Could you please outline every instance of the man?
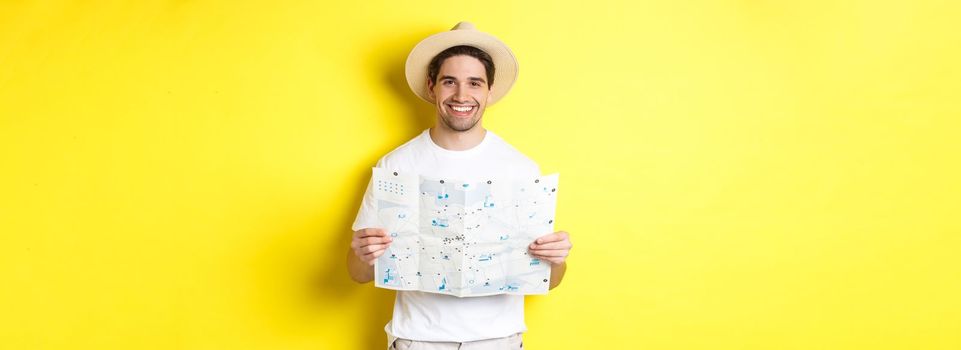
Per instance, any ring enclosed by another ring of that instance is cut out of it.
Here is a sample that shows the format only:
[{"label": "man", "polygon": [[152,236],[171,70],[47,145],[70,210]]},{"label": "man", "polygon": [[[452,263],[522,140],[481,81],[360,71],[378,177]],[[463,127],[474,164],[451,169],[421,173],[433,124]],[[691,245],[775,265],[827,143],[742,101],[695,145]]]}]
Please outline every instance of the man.
[{"label": "man", "polygon": [[[471,181],[490,178],[540,177],[539,166],[494,134],[482,127],[482,117],[487,105],[495,103],[506,94],[516,79],[517,63],[509,48],[493,36],[477,31],[471,23],[461,22],[450,31],[433,35],[419,43],[411,52],[406,63],[406,74],[409,86],[420,97],[436,106],[437,122],[434,126],[381,158],[376,167],[440,178],[451,178]],[[391,349],[522,349],[521,335],[526,329],[523,319],[523,295],[502,295],[459,298],[454,296],[416,291],[397,291],[392,320],[385,327]],[[374,277],[373,264],[392,242],[386,231],[377,227],[372,190],[369,185],[353,228],[354,232],[348,256],[348,269],[352,278],[359,283],[370,282]],[[551,263],[550,289],[561,283],[566,269],[566,259],[572,246],[567,233],[560,231],[539,237],[529,247],[531,256]]]}]

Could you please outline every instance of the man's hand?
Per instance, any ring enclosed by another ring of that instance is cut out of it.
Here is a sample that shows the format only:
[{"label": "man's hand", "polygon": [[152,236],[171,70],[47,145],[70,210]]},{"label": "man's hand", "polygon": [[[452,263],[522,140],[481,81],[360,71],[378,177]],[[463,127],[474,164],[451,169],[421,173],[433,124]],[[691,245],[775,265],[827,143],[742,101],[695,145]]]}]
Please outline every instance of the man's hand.
[{"label": "man's hand", "polygon": [[552,264],[556,265],[564,263],[572,246],[568,233],[563,231],[559,231],[554,233],[542,236],[538,238],[529,246],[532,257],[548,261]]},{"label": "man's hand", "polygon": [[373,265],[378,257],[383,254],[392,241],[391,237],[388,236],[386,230],[378,228],[367,228],[354,232],[352,238],[351,247],[354,253],[360,260],[369,265]]}]

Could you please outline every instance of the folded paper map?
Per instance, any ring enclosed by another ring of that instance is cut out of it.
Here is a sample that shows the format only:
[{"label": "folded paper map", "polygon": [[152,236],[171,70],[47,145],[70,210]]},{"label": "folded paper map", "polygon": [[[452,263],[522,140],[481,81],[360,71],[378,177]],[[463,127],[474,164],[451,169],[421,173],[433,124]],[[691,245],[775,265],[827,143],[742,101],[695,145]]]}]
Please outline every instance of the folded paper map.
[{"label": "folded paper map", "polygon": [[462,297],[501,294],[546,294],[550,280],[550,263],[531,257],[527,247],[537,238],[552,233],[556,203],[558,175],[554,174],[533,178],[515,179],[487,179],[467,182],[454,179],[431,178],[374,167],[372,185],[379,225],[392,237],[392,243],[375,262],[375,283],[377,287],[400,290],[413,290],[446,294]]}]

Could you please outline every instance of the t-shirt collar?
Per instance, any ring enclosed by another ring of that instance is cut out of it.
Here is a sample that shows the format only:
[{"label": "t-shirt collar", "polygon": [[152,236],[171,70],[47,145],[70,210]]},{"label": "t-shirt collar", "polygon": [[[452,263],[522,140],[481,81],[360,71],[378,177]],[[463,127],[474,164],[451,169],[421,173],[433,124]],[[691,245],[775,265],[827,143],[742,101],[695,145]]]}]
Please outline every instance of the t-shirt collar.
[{"label": "t-shirt collar", "polygon": [[467,150],[455,151],[446,149],[436,144],[431,137],[429,131],[431,129],[425,129],[422,135],[433,150],[440,154],[451,157],[465,157],[475,155],[482,151],[490,141],[492,137],[492,133],[488,130],[485,130],[484,138],[482,140],[479,144]]}]

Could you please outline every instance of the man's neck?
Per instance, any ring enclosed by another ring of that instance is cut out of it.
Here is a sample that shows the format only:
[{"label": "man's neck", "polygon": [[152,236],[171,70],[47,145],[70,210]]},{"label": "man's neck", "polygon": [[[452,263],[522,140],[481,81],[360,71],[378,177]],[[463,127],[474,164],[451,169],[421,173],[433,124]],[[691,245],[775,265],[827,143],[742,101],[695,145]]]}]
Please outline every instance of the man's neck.
[{"label": "man's neck", "polygon": [[487,131],[479,124],[467,131],[459,132],[437,125],[429,129],[429,134],[433,142],[442,148],[453,151],[461,151],[470,149],[480,144],[483,140]]}]

